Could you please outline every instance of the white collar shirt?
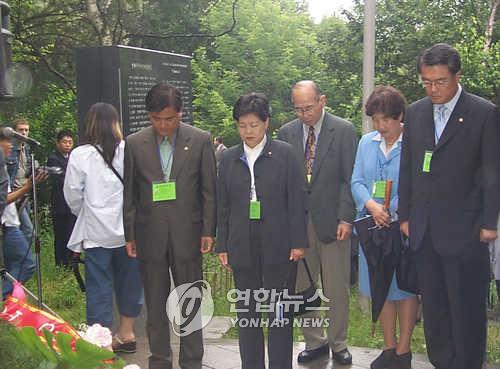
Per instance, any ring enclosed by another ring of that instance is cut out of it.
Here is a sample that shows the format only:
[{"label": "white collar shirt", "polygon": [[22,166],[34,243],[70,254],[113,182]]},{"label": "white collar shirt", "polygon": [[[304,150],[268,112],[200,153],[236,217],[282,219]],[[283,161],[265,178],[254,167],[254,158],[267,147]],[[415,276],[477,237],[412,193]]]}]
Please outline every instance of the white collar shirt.
[{"label": "white collar shirt", "polygon": [[[15,202],[10,202],[12,203],[7,204],[1,216],[1,221],[4,226],[9,227],[18,227],[20,226],[20,222]],[[8,186],[8,191],[10,194],[11,190],[10,184]]]},{"label": "white collar shirt", "polygon": [[257,200],[257,196],[255,187],[254,166],[255,162],[262,152],[267,141],[266,134],[262,140],[262,141],[253,148],[251,148],[244,143],[243,144],[244,148],[244,152],[250,172],[251,178],[250,198],[253,202]]},{"label": "white collar shirt", "polygon": [[457,103],[462,92],[462,88],[459,83],[457,91],[453,98],[449,101],[443,104],[433,104],[433,112],[434,120],[437,124],[438,120],[438,111],[442,105],[443,106],[446,107],[444,114],[444,119],[443,126],[439,128],[436,125],[436,143],[437,143],[441,135],[444,130],[449,119]]},{"label": "white collar shirt", "polygon": [[402,141],[402,135],[403,137],[402,131],[394,144],[389,148],[387,148],[386,141],[379,132],[371,139],[374,141],[378,141],[380,142],[379,147],[382,152],[386,158],[387,159],[388,158],[390,153],[398,146],[398,143],[400,145]]},{"label": "white collar shirt", "polygon": [[[316,147],[317,149],[318,144],[318,140],[325,114],[324,108],[323,110],[320,118],[314,125],[313,124],[315,137]],[[309,128],[310,126],[303,123],[302,122],[303,128],[303,145],[304,149],[305,149],[309,132]]]}]

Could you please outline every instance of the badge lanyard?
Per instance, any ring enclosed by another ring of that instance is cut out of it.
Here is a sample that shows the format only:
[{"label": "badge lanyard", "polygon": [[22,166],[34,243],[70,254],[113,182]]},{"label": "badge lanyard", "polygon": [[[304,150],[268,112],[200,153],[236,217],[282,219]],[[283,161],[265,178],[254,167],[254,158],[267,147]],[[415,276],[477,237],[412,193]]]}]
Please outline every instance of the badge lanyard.
[{"label": "badge lanyard", "polygon": [[377,154],[377,161],[376,166],[377,170],[376,177],[377,178],[373,183],[372,193],[372,197],[379,198],[383,198],[385,193],[385,189],[388,178],[388,172],[384,176],[384,171],[390,164],[394,157],[392,157],[389,161],[386,157],[385,163],[382,163],[380,155],[381,155],[380,150]]}]

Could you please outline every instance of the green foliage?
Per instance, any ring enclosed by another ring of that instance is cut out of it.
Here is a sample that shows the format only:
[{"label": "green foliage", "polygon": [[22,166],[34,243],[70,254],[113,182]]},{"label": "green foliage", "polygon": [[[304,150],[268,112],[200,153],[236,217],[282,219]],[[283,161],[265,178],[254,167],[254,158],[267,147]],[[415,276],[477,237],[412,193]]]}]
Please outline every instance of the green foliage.
[{"label": "green foliage", "polygon": [[[48,331],[44,330],[45,343],[37,335],[33,327],[25,327],[13,332],[20,345],[35,355],[41,355],[44,360],[46,368],[50,367],[56,369],[92,369],[97,368],[108,369],[121,368],[126,364],[123,360],[115,355],[112,351],[100,348],[81,339],[76,340],[74,351],[72,348],[73,337],[68,334],[62,333],[58,333],[54,335]],[[57,343],[57,347],[58,351],[53,347],[53,342]]]},{"label": "green foliage", "polygon": [[[264,92],[270,98],[272,109],[271,134],[283,123],[294,117],[289,98],[291,84],[302,79],[315,79],[327,97],[327,105],[330,111],[355,123],[360,132],[362,110],[361,97],[363,2],[356,0],[353,12],[344,14],[344,19],[327,17],[318,25],[312,24],[305,1],[285,0],[236,0],[163,1],[113,0],[101,15],[104,29],[100,30],[88,13],[84,2],[73,0],[51,1],[11,0],[14,61],[25,64],[32,72],[35,86],[31,95],[0,105],[0,119],[7,123],[20,114],[34,120],[33,133],[44,143],[50,143],[55,130],[64,126],[75,128],[75,96],[66,90],[74,85],[73,48],[81,46],[95,46],[103,43],[107,34],[112,42],[194,55],[193,66],[193,84],[195,124],[215,135],[223,135],[229,145],[239,141],[232,119],[232,107],[239,95],[252,91]],[[462,55],[464,88],[497,103],[500,96],[498,86],[500,63],[498,40],[500,33],[499,21],[494,22],[491,48],[485,48],[485,32],[492,5],[490,0],[446,0],[430,2],[425,0],[381,0],[377,2],[376,61],[376,84],[392,84],[401,90],[411,103],[425,95],[418,84],[415,61],[421,50],[437,42],[447,42],[457,47]],[[236,2],[236,27],[221,37],[190,37],[197,34],[219,34],[229,30],[233,22],[233,6]],[[42,161],[51,147],[40,153]],[[146,33],[165,37],[145,37]]]},{"label": "green foliage", "polygon": [[27,96],[23,98],[6,101],[2,101],[0,107],[0,118],[3,124],[12,124],[14,120],[21,118],[29,120],[30,126],[30,135],[42,143],[41,149],[37,151],[37,159],[44,164],[49,153],[55,150],[55,138],[59,130],[66,129],[76,133],[77,129],[76,116],[76,98],[73,92],[62,87],[54,83],[50,83],[43,89],[35,89]]},{"label": "green foliage", "polygon": [[[484,51],[484,38],[485,26],[491,11],[491,2],[487,0],[469,1],[446,0],[429,2],[425,0],[382,0],[377,2],[376,29],[376,83],[393,85],[402,91],[410,102],[420,99],[424,94],[418,83],[416,68],[416,60],[421,51],[439,42],[446,42],[456,47],[461,53],[464,76],[463,83],[465,88],[487,99],[495,100],[498,90],[498,70],[500,70],[500,58],[498,54],[497,38],[494,37],[492,50]],[[353,13],[348,15],[348,23],[353,33],[353,37],[362,35],[363,23],[363,8],[360,1],[356,1],[357,5]],[[498,32],[498,21],[494,29]],[[491,78],[484,77],[491,74]]]},{"label": "green foliage", "polygon": [[[195,96],[194,106],[202,125],[209,126],[206,122],[217,122],[219,129],[214,129],[217,134],[221,132],[236,139],[234,124],[229,123],[231,108],[240,95],[253,91],[265,93],[270,100],[273,116],[270,130],[273,131],[286,121],[294,118],[289,101],[290,88],[293,83],[301,79],[319,79],[327,69],[317,52],[319,46],[311,19],[307,15],[297,11],[296,2],[288,0],[278,2],[270,0],[255,1],[249,0],[239,0],[238,5],[238,24],[232,33],[219,38],[208,48],[200,48],[195,54],[196,65],[194,82]],[[209,32],[215,32],[223,28],[231,16],[231,4],[225,1],[225,5],[213,10],[204,18],[203,23]]]},{"label": "green foliage", "polygon": [[17,340],[14,338],[15,332],[15,328],[4,321],[0,320],[0,365],[2,368],[17,369],[35,369],[39,368],[39,363],[43,361],[43,356],[39,353],[30,351],[23,345],[19,345]]}]

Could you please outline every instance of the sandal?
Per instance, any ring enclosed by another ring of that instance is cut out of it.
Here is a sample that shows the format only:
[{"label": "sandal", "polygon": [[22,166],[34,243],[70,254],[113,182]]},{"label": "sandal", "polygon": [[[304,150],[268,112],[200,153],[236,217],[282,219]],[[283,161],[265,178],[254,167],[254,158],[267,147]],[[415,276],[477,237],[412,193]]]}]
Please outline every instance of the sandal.
[{"label": "sandal", "polygon": [[116,333],[113,338],[112,345],[113,352],[118,353],[116,352],[129,353],[135,353],[136,351],[136,341],[129,341],[125,342],[121,340],[119,336]]}]

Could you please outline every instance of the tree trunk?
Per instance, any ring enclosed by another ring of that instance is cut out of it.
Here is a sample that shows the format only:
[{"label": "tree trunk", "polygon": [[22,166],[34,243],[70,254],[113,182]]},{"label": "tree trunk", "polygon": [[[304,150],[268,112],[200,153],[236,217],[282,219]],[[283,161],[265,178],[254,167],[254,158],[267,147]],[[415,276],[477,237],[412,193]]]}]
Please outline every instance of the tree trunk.
[{"label": "tree trunk", "polygon": [[488,52],[491,46],[492,42],[493,31],[494,27],[496,14],[496,10],[499,4],[500,4],[500,0],[492,0],[491,3],[491,12],[486,26],[484,52]]},{"label": "tree trunk", "polygon": [[111,3],[111,0],[106,0],[101,6],[98,2],[98,0],[86,0],[87,12],[87,17],[91,23],[99,37],[99,41],[100,45],[105,46],[112,45],[112,37],[111,32],[106,20],[106,11],[109,7]]}]

